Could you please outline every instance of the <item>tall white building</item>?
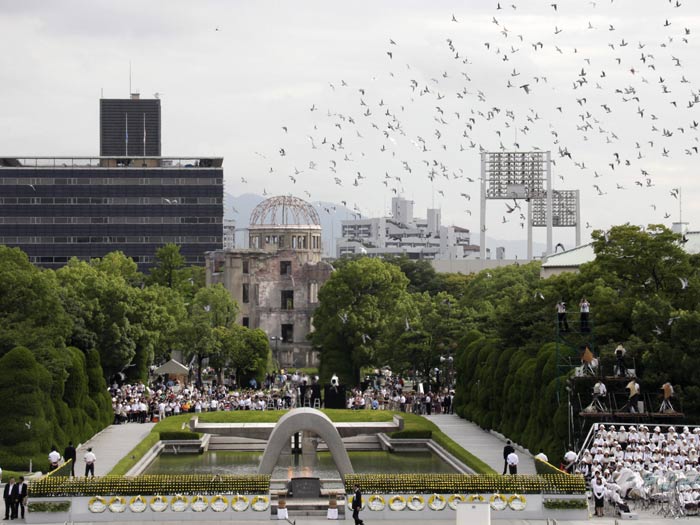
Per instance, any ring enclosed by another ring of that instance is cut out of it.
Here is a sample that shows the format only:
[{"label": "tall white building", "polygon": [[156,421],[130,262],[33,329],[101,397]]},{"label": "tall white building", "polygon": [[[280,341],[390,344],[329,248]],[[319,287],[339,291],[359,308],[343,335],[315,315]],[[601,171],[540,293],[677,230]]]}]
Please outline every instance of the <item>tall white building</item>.
[{"label": "tall white building", "polygon": [[236,222],[237,221],[228,219],[224,219],[223,224],[223,249],[235,249],[235,244]]},{"label": "tall white building", "polygon": [[455,226],[442,226],[441,221],[441,211],[437,209],[427,209],[427,218],[414,218],[413,213],[414,202],[397,196],[392,201],[392,217],[387,217],[347,220],[342,221],[342,232],[336,243],[336,256],[363,254],[372,256],[395,255],[405,255],[412,259],[458,259],[473,258],[479,254],[479,248],[470,244],[470,233],[468,229]]}]

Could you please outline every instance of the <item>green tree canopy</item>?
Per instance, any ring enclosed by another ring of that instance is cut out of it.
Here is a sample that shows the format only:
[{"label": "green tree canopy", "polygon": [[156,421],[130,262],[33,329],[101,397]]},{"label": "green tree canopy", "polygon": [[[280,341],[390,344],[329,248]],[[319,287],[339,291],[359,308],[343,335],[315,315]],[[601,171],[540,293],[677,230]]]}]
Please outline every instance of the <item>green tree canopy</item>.
[{"label": "green tree canopy", "polygon": [[409,296],[407,290],[408,280],[398,266],[370,258],[362,258],[349,262],[334,272],[319,292],[320,305],[314,315],[314,325],[316,329],[311,335],[312,343],[321,350],[320,376],[322,381],[329,381],[332,374],[337,373],[341,380],[349,384],[359,383],[361,367],[372,365],[374,361],[375,343],[383,332],[387,323],[404,307]]}]

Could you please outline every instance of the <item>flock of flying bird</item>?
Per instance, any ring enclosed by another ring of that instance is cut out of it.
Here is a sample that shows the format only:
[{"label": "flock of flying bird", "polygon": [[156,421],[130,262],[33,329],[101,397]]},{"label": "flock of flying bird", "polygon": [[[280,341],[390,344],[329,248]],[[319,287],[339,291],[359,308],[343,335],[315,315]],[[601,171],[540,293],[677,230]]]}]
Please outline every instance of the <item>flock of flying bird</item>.
[{"label": "flock of flying bird", "polygon": [[[544,2],[550,14],[538,17],[538,25],[529,20],[521,32],[510,25],[519,22],[520,6],[494,2],[493,13],[486,18],[491,37],[477,48],[459,43],[480,14],[465,22],[462,16],[446,13],[444,41],[428,64],[416,57],[413,45],[388,36],[383,52],[387,68],[361,85],[341,79],[328,81],[327,97],[308,106],[307,122],[297,126],[280,123],[280,142],[273,151],[254,152],[276,180],[284,176],[311,200],[311,189],[327,176],[347,198],[364,203],[369,193],[380,192],[393,196],[420,188],[425,198],[429,192],[443,204],[458,205],[461,215],[478,211],[471,206],[478,206],[479,152],[551,150],[555,189],[582,189],[582,217],[596,207],[593,197],[634,190],[646,193],[649,208],[645,222],[659,222],[670,218],[681,193],[669,164],[698,155],[700,90],[695,88],[685,67],[692,31],[683,25],[682,2],[666,0],[666,15],[649,23],[646,40],[630,39],[635,27],[623,32],[624,20],[599,14],[597,2],[580,2],[576,15],[567,16],[568,4]],[[526,218],[517,201],[506,202],[501,222],[517,222],[524,228]],[[358,217],[367,210],[355,202],[351,207]],[[584,21],[579,10],[584,3],[590,19]],[[619,222],[626,222],[626,214],[619,213]],[[627,2],[627,9],[639,4]]]}]

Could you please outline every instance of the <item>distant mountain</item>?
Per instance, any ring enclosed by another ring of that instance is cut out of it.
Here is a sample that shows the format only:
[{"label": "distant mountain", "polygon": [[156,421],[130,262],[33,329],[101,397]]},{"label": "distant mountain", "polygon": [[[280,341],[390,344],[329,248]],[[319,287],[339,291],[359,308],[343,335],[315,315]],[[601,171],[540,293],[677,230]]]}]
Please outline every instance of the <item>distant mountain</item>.
[{"label": "distant mountain", "polygon": [[[311,203],[319,214],[322,228],[322,237],[324,256],[335,257],[336,238],[340,236],[341,229],[341,221],[356,218],[355,212],[341,204],[319,201]],[[247,247],[247,229],[253,209],[267,197],[257,194],[247,193],[237,196],[225,192],[224,201],[224,219],[236,220],[236,225],[239,230],[236,236],[236,246],[241,247]],[[496,248],[501,246],[505,248],[506,259],[525,259],[527,255],[527,244],[525,239],[519,240],[507,240],[487,238],[487,245],[490,249],[492,258],[496,258]],[[533,253],[537,258],[546,249],[545,244],[536,242],[533,246]],[[479,239],[478,232],[472,232],[472,244],[477,244]]]}]

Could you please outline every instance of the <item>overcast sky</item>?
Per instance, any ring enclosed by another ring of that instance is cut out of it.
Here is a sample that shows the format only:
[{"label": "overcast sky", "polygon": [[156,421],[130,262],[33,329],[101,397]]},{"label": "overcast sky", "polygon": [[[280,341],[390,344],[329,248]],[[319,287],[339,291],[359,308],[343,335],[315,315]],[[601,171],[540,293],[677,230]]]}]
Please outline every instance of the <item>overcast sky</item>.
[{"label": "overcast sky", "polygon": [[[479,241],[479,149],[552,150],[555,189],[581,189],[584,241],[592,230],[626,222],[641,224],[678,221],[680,204],[673,189],[682,188],[683,220],[700,229],[700,183],[697,176],[699,65],[700,1],[630,0],[535,0],[407,1],[143,1],[0,1],[0,155],[98,155],[98,98],[128,97],[130,61],[133,88],[148,98],[159,92],[163,105],[163,155],[223,155],[228,193],[292,194],[308,200],[345,201],[364,215],[379,215],[389,209],[391,197],[398,194],[414,200],[418,216],[431,206],[442,208],[443,222],[469,227]],[[519,210],[508,214],[505,201],[490,201],[488,207],[488,236],[513,239],[524,237]],[[573,232],[557,231],[554,240],[571,247]]]}]

